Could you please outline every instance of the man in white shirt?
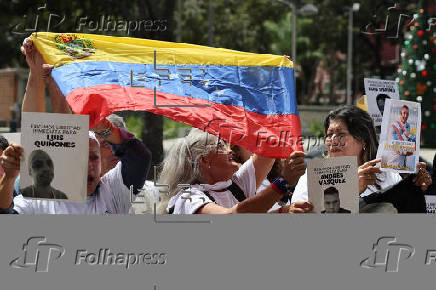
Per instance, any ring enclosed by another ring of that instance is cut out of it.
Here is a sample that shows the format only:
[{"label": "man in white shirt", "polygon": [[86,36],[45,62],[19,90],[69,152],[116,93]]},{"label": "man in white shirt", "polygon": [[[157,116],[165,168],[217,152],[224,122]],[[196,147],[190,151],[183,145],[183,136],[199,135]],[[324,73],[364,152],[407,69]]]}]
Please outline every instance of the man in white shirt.
[{"label": "man in white shirt", "polygon": [[[120,157],[121,162],[102,177],[100,175],[101,169],[101,165],[99,144],[94,134],[90,131],[89,144],[88,175],[87,184],[87,199],[83,202],[70,202],[46,200],[24,199],[22,195],[19,195],[12,200],[12,195],[14,182],[19,173],[20,159],[22,155],[22,147],[15,145],[10,145],[5,151],[1,159],[1,164],[5,170],[5,174],[0,180],[0,213],[7,213],[32,214],[126,214],[131,212],[130,193],[129,187],[124,183],[123,174],[123,168],[134,167],[142,172],[144,179],[148,172],[149,165],[146,163],[150,160],[146,150],[141,154],[131,148],[137,149],[136,144],[130,145],[131,141],[124,145],[127,152]],[[135,154],[135,158],[131,157]]]}]

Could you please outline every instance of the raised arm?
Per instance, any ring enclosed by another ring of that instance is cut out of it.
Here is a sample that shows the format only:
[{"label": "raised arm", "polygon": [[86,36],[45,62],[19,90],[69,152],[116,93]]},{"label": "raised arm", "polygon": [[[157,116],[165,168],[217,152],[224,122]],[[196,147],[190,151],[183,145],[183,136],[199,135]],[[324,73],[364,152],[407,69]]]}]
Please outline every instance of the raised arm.
[{"label": "raised arm", "polygon": [[98,136],[100,140],[106,141],[111,144],[115,156],[119,158],[121,162],[121,173],[123,178],[123,182],[129,189],[132,184],[135,195],[143,187],[151,165],[151,152],[140,140],[136,139],[134,135],[125,130],[113,126],[107,119],[104,119],[93,129]]},{"label": "raised arm", "polygon": [[51,75],[51,71],[54,67],[52,65],[44,64],[43,67],[43,78],[49,92],[50,99],[52,106],[53,112],[55,113],[59,113],[70,114],[72,113],[71,109],[66,101],[65,97],[54,80]]},{"label": "raised arm", "polygon": [[255,169],[256,188],[258,188],[262,183],[267,176],[271,169],[274,163],[275,159],[265,157],[255,154],[251,157],[253,161],[253,165]]},{"label": "raised arm", "polygon": [[42,56],[38,51],[32,40],[30,38],[26,38],[23,42],[21,47],[21,51],[26,57],[26,61],[29,67],[29,75],[25,94],[22,105],[22,112],[45,112],[45,88],[44,81],[42,77],[43,73],[42,66],[44,63]]},{"label": "raised arm", "polygon": [[[287,161],[285,167],[282,173],[282,178],[280,177],[264,190],[256,195],[252,196],[230,208],[226,208],[213,203],[209,203],[200,208],[196,213],[205,214],[224,214],[247,213],[265,213],[278,201],[287,193],[286,188],[286,183],[291,186],[295,185],[298,181],[301,175],[304,174],[306,167],[304,161],[304,157],[307,155],[303,152],[293,152]],[[270,165],[271,159],[254,155],[253,158],[253,162],[256,172],[256,181],[258,185],[265,179],[272,165],[271,163]],[[312,204],[305,202],[301,202],[299,205],[311,211],[312,209]],[[284,207],[276,211],[278,213],[290,212],[290,207]],[[272,163],[275,161],[272,158]],[[257,162],[257,168],[255,162]]]},{"label": "raised arm", "polygon": [[[214,203],[208,203],[203,206],[197,210],[196,214],[227,214],[250,213],[265,213],[279,200],[284,196],[277,191],[271,186],[270,186],[261,192],[237,204],[231,208],[226,208],[221,206]],[[289,206],[285,206],[275,211],[271,213],[294,213],[293,209]],[[298,202],[298,206],[306,209],[306,212],[310,212],[313,208],[312,204],[308,202]]]},{"label": "raised arm", "polygon": [[56,83],[51,76],[52,65],[46,64],[43,58],[30,38],[26,38],[23,43],[21,50],[26,57],[26,61],[30,69],[28,81],[26,88],[26,92],[23,100],[22,109],[23,112],[46,112],[45,95],[45,87],[48,88],[52,108],[54,113],[72,113],[64,97]]},{"label": "raised arm", "polygon": [[217,203],[208,203],[203,206],[197,210],[196,214],[226,214],[249,213],[266,213],[277,201],[281,199],[283,195],[275,190],[270,186],[263,190],[262,192],[250,197],[243,201],[237,204],[231,208],[226,208],[216,204]]}]

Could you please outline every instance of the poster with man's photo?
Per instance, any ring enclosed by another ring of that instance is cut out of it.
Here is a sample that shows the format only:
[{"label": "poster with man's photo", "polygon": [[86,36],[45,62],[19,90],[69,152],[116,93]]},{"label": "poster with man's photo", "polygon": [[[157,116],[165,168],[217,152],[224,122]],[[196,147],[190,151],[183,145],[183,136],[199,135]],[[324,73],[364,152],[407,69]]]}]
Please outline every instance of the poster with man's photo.
[{"label": "poster with man's photo", "polygon": [[414,173],[419,160],[421,117],[421,108],[420,103],[400,100],[387,100],[385,105],[384,118],[382,124],[382,129],[380,137],[379,146],[377,153],[377,158],[381,158],[381,169],[387,171],[395,171],[401,173]]},{"label": "poster with man's photo", "polygon": [[385,103],[387,99],[399,99],[399,95],[398,84],[394,81],[388,80],[384,80],[368,78],[364,78],[365,93],[367,97],[367,101],[368,111],[373,120],[376,131],[377,136],[379,136],[381,132],[381,127],[384,111]]},{"label": "poster with man's photo", "polygon": [[323,159],[312,159],[308,161],[307,171],[308,173],[308,199],[314,206],[314,213],[359,213],[359,207],[358,200],[359,194],[358,189],[357,158],[353,156],[346,156],[344,157],[334,157]]},{"label": "poster with man's photo", "polygon": [[44,113],[35,113],[23,112],[21,128],[22,132],[21,142],[24,151],[20,169],[20,191],[25,198],[70,201],[85,201],[87,193],[87,177],[89,142],[88,132],[89,128],[89,116],[82,115]]}]

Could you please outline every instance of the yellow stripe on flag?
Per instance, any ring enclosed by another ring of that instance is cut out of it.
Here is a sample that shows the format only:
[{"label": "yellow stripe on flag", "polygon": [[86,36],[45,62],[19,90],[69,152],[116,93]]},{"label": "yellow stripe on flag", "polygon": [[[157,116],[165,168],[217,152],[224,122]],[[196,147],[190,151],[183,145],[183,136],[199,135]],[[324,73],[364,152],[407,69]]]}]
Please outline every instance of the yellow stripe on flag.
[{"label": "yellow stripe on flag", "polygon": [[[292,68],[294,62],[283,56],[279,56],[268,54],[259,54],[243,52],[220,48],[215,48],[197,45],[182,43],[176,43],[135,38],[106,36],[90,34],[84,34],[39,32],[31,35],[33,41],[43,56],[46,62],[57,67],[75,62],[104,61],[127,63],[146,64],[152,64],[154,61],[154,50],[157,54],[156,64],[165,65],[212,65],[235,66],[278,66]],[[94,48],[89,56],[77,59],[72,57],[62,49],[58,48],[59,44],[55,42],[55,37],[68,36],[75,35],[80,40],[89,40]]]}]

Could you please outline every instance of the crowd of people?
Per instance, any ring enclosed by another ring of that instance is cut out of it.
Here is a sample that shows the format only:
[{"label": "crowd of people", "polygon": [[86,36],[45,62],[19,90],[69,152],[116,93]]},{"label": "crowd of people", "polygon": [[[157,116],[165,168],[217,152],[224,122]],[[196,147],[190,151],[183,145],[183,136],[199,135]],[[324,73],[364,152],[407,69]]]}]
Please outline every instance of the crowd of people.
[{"label": "crowd of people", "polygon": [[[314,206],[308,201],[306,153],[295,150],[287,160],[277,160],[254,154],[241,147],[229,144],[218,138],[201,130],[193,128],[190,133],[170,149],[161,166],[158,181],[160,193],[157,201],[146,199],[149,203],[157,202],[157,213],[164,214],[298,213],[312,213]],[[123,214],[134,213],[131,200],[131,188],[136,196],[144,186],[151,162],[151,154],[144,144],[127,131],[121,118],[114,114],[104,119],[89,132],[89,151],[86,202],[68,202],[65,194],[50,185],[53,178],[53,163],[48,155],[37,151],[33,156],[28,171],[35,184],[22,190],[16,186],[24,148],[10,143],[5,139],[0,137],[0,213],[15,214]],[[391,172],[381,171],[379,167],[380,159],[376,159],[378,140],[372,119],[367,112],[354,106],[343,106],[329,113],[324,122],[326,157],[355,156],[358,161],[358,176],[359,192],[353,193],[359,200],[360,212],[384,212],[397,213],[426,211],[425,192],[433,189],[431,176],[424,162],[418,163],[416,174],[402,175]],[[46,64],[29,38],[24,41],[21,49],[30,68],[29,78],[22,106],[22,112],[45,112],[45,87],[49,91],[53,112],[71,114],[64,97],[50,76],[51,66]],[[325,213],[346,213],[350,211],[341,208],[337,192],[328,188],[324,191]],[[30,199],[26,197],[42,197],[46,199]]]}]

